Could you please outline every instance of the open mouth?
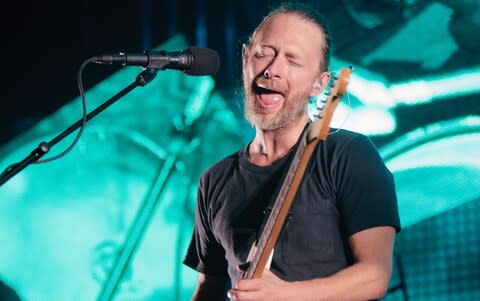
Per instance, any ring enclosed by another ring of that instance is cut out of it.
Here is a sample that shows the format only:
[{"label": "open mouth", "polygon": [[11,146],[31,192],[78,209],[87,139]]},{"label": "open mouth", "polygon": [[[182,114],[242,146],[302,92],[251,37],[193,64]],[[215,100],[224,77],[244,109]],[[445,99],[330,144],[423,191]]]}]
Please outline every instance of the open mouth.
[{"label": "open mouth", "polygon": [[265,85],[262,83],[254,82],[252,86],[253,93],[256,95],[256,104],[257,108],[261,108],[261,109],[270,111],[278,108],[282,104],[285,97],[284,93],[278,89]]},{"label": "open mouth", "polygon": [[283,97],[285,96],[283,92],[280,91],[260,84],[260,85],[254,82],[253,85],[253,91],[254,93],[259,95],[266,94],[278,94],[282,96]]}]

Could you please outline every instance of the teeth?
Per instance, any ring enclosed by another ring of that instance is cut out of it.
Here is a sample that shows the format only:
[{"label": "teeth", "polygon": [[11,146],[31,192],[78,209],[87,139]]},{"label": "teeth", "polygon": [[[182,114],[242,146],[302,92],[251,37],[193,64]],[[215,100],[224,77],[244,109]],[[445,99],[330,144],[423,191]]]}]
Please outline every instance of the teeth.
[{"label": "teeth", "polygon": [[275,90],[270,89],[257,85],[256,85],[254,89],[256,93],[261,94],[280,94],[284,95],[280,92]]}]

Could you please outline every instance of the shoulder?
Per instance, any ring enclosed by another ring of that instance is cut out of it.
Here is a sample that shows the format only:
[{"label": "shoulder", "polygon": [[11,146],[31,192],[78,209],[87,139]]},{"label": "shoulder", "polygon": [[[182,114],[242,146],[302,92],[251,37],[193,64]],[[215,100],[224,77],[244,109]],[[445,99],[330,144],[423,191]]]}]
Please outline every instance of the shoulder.
[{"label": "shoulder", "polygon": [[331,129],[330,133],[326,140],[322,143],[319,151],[323,156],[327,156],[329,162],[334,164],[338,161],[344,160],[349,157],[353,159],[358,158],[364,158],[366,157],[376,161],[381,160],[377,148],[368,136],[360,133],[342,129]]},{"label": "shoulder", "polygon": [[337,206],[342,213],[345,232],[348,237],[355,233],[367,229],[380,226],[392,226],[398,230],[400,226],[394,180],[393,176],[385,164],[374,144],[368,136],[358,133],[342,130],[327,137],[327,142],[333,143],[335,151],[331,153],[332,162],[330,170],[337,201]]},{"label": "shoulder", "polygon": [[217,182],[229,176],[238,164],[238,163],[243,152],[243,149],[242,149],[218,161],[212,165],[201,175],[200,180],[200,184],[203,185],[213,182]]},{"label": "shoulder", "polygon": [[222,196],[225,192],[225,187],[229,186],[234,178],[241,155],[242,151],[240,150],[218,161],[209,167],[201,176],[199,180],[197,194],[197,199],[198,205],[205,210],[209,211],[218,206],[221,202],[223,198]]},{"label": "shoulder", "polygon": [[363,134],[345,130],[334,130],[328,137],[319,153],[322,165],[328,166],[328,170],[333,179],[338,190],[344,187],[351,187],[351,185],[365,186],[367,182],[372,182],[372,185],[376,183],[383,183],[389,186],[393,183],[393,176],[385,164],[381,156],[376,147],[369,137]]},{"label": "shoulder", "polygon": [[362,145],[366,145],[373,146],[373,144],[368,136],[360,133],[347,130],[343,129],[331,129],[330,133],[326,140],[331,146],[339,149],[346,147],[347,148],[352,148],[358,147]]}]

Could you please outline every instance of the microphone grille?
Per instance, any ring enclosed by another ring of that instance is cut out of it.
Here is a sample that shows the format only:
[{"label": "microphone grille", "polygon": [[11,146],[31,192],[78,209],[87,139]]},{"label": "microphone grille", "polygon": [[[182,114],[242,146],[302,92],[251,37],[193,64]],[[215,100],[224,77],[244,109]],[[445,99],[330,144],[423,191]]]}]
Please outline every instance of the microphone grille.
[{"label": "microphone grille", "polygon": [[186,50],[193,56],[193,60],[189,69],[184,71],[186,74],[193,75],[214,75],[218,70],[220,63],[219,55],[216,51],[208,48],[203,48],[192,46]]}]

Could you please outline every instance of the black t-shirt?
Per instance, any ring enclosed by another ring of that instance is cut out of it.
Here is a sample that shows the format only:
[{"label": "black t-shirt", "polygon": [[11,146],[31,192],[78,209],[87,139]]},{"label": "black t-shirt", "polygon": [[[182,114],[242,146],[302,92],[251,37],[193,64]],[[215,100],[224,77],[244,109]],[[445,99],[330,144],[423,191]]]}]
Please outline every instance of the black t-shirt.
[{"label": "black t-shirt", "polygon": [[[401,230],[392,174],[387,169],[371,141],[364,135],[344,130],[337,130],[317,145],[291,208],[287,222],[276,244],[271,269],[279,277],[288,281],[303,280],[328,276],[352,264],[351,252],[347,240],[353,234],[372,227],[389,225]],[[268,166],[257,166],[248,161],[246,148],[218,162],[205,172],[200,179],[198,192],[195,229],[184,262],[188,266],[208,275],[228,275],[233,284],[242,277],[237,265],[244,263],[252,245],[258,237],[261,226],[276,191],[288,166],[288,161],[294,154],[296,145],[288,155]]]}]

